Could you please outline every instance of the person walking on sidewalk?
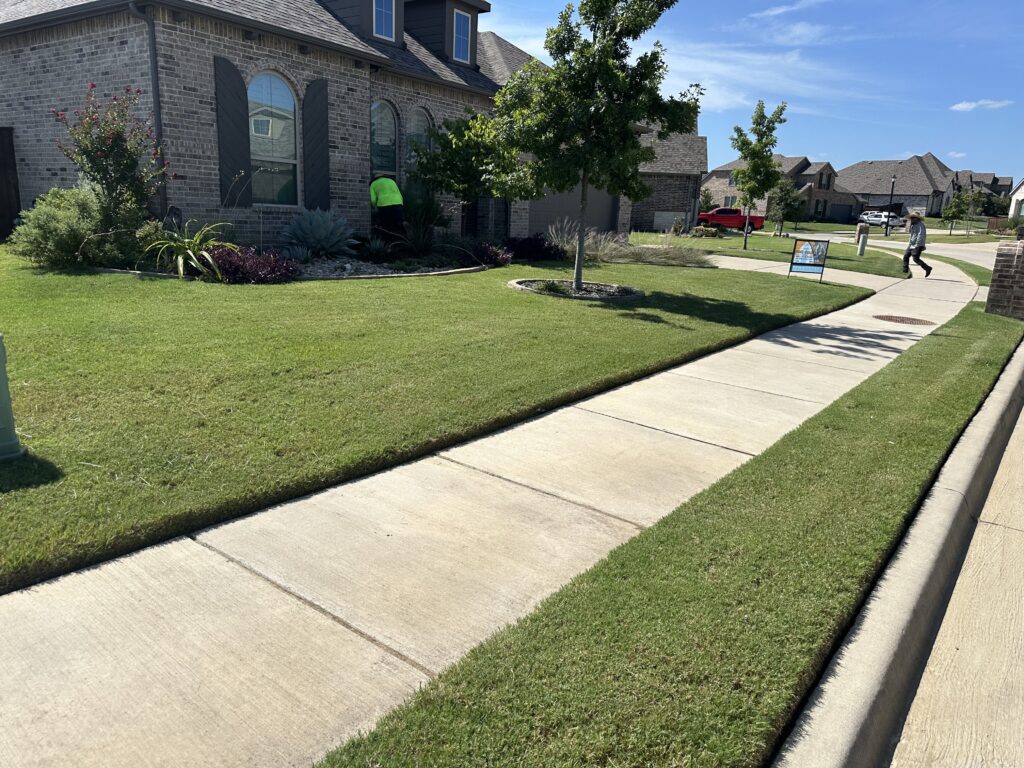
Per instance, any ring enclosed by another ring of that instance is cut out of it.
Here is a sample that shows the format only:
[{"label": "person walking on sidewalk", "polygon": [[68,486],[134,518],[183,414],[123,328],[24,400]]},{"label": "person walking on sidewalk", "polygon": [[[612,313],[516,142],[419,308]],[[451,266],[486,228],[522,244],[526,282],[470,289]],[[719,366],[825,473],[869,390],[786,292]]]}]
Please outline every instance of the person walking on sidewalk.
[{"label": "person walking on sidewalk", "polygon": [[912,258],[916,264],[924,269],[926,279],[933,269],[920,258],[922,252],[926,250],[927,231],[922,214],[913,211],[909,215],[910,223],[910,236],[908,246],[903,258],[903,271],[905,275],[911,276],[909,265]]}]

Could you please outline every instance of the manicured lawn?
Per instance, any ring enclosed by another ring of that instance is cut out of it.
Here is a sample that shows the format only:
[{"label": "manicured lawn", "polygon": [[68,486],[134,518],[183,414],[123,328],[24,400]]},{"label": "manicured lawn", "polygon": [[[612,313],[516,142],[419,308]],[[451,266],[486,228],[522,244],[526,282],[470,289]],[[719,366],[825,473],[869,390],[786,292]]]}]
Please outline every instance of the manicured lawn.
[{"label": "manicured lawn", "polygon": [[765,766],[775,742],[810,687],[914,513],[947,452],[989,390],[1022,334],[1022,323],[987,314],[975,303],[886,368],[769,449],[612,553],[511,628],[497,634],[383,720],[375,730],[328,756],[321,768],[481,766],[530,766],[534,768],[677,766]]},{"label": "manicured lawn", "polygon": [[568,266],[516,267],[448,278],[306,283],[260,287],[136,279],[118,275],[73,276],[38,273],[0,252],[0,328],[6,335],[14,412],[31,457],[0,467],[0,592],[320,488],[530,416],[540,408],[554,406],[808,316],[830,311],[866,295],[862,290],[724,270],[612,264],[588,269],[588,277],[638,286],[649,293],[645,300],[615,305],[551,298],[509,290],[504,284],[514,277],[565,276]]},{"label": "manicured lawn", "polygon": [[958,268],[966,274],[980,286],[990,286],[993,271],[985,267],[962,260],[926,252],[924,256],[925,260],[940,261],[951,265]]},{"label": "manicured lawn", "polygon": [[[953,235],[943,234],[941,230],[938,233],[933,230],[929,230],[928,235],[928,241],[932,243],[962,244],[981,243],[996,243],[1005,240],[998,235],[983,234],[961,235]],[[905,243],[909,240],[909,235],[902,231],[898,234],[892,235],[889,240]],[[884,235],[879,237],[884,240]]]},{"label": "manicured lawn", "polygon": [[[744,251],[742,235],[731,233],[722,238],[693,238],[659,234],[633,232],[630,241],[637,245],[654,245],[679,246],[712,253],[789,263],[794,245],[794,238],[775,238],[761,234],[751,235],[748,249]],[[853,244],[830,243],[828,266],[836,269],[903,278],[901,260],[891,254],[869,248],[863,257],[857,256],[856,248]]]}]

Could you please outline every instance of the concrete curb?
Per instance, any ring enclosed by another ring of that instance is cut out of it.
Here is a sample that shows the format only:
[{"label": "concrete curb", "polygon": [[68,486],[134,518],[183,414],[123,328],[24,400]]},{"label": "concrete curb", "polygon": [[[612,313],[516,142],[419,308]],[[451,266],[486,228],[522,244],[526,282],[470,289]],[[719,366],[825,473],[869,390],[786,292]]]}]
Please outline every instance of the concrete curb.
[{"label": "concrete curb", "polygon": [[1011,358],[988,398],[958,441],[917,516],[811,696],[773,764],[774,768],[876,768],[888,763],[934,641],[989,490],[1018,417],[1024,407],[1024,343]]}]

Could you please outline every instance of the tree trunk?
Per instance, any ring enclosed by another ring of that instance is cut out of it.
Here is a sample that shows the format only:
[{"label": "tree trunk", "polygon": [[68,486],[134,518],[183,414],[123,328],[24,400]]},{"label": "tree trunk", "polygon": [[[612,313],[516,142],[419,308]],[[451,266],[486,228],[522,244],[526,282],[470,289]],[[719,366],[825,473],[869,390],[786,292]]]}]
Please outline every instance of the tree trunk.
[{"label": "tree trunk", "polygon": [[746,211],[746,216],[744,228],[744,236],[743,249],[747,250],[750,225],[750,208],[748,205]]},{"label": "tree trunk", "polygon": [[588,197],[589,174],[584,172],[581,179],[581,190],[579,214],[577,247],[573,283],[574,291],[582,291],[583,285],[583,268],[585,256],[586,234],[586,220]]},{"label": "tree trunk", "polygon": [[952,236],[954,228],[955,222],[955,220],[950,220],[950,222],[949,235]]}]

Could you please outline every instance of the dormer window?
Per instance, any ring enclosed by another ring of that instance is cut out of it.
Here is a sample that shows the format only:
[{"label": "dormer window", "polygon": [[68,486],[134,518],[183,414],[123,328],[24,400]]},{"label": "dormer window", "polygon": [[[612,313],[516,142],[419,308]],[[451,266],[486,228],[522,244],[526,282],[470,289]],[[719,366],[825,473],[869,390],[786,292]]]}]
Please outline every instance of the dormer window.
[{"label": "dormer window", "polygon": [[471,46],[471,36],[472,20],[470,14],[457,10],[454,13],[453,54],[453,59],[458,62],[466,64],[470,64]]},{"label": "dormer window", "polygon": [[383,39],[391,41],[395,41],[395,4],[396,0],[374,0],[374,13],[373,24],[374,36]]}]

